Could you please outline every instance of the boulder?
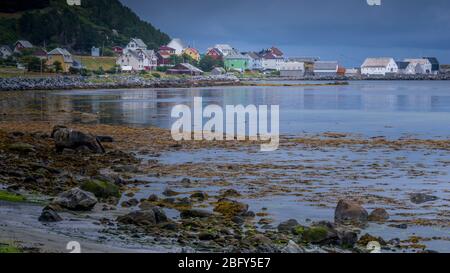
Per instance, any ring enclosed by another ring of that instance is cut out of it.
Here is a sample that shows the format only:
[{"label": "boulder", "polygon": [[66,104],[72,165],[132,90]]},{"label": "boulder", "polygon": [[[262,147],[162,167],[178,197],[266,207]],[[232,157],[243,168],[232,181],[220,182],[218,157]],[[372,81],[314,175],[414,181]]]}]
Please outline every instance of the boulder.
[{"label": "boulder", "polygon": [[411,202],[415,204],[420,204],[424,203],[438,200],[438,197],[426,194],[420,193],[413,193],[415,194],[411,194],[410,197]]},{"label": "boulder", "polygon": [[139,201],[137,199],[133,198],[131,199],[130,199],[121,203],[121,206],[125,208],[128,208],[137,206],[139,203]]},{"label": "boulder", "polygon": [[59,222],[63,220],[58,214],[56,211],[49,209],[44,209],[38,220],[41,222]]},{"label": "boulder", "polygon": [[53,203],[63,208],[75,211],[88,211],[92,209],[96,205],[98,201],[94,194],[90,192],[84,191],[78,188],[74,188],[70,190],[62,193],[54,199]]},{"label": "boulder", "polygon": [[145,226],[154,225],[162,223],[167,223],[168,219],[162,209],[158,207],[154,207],[146,210],[134,211],[124,216],[120,216],[116,219],[119,223],[138,226]]},{"label": "boulder", "polygon": [[222,215],[231,217],[235,216],[239,216],[245,214],[248,210],[248,205],[237,201],[228,199],[227,198],[223,198],[219,200],[218,201],[215,206],[214,211],[222,214]]},{"label": "boulder", "polygon": [[121,194],[120,192],[120,188],[112,182],[99,180],[93,179],[95,180],[87,180],[82,183],[81,188],[81,189],[92,193],[98,198],[104,198],[115,197],[120,198]]},{"label": "boulder", "polygon": [[344,230],[344,231],[338,233],[339,241],[341,246],[346,247],[350,247],[348,248],[354,247],[358,240],[358,235],[356,232],[352,231],[348,231]]},{"label": "boulder", "polygon": [[305,253],[305,250],[303,249],[294,242],[295,241],[290,240],[287,245],[283,248],[281,250],[282,253],[287,253],[291,254],[298,253]]},{"label": "boulder", "polygon": [[369,218],[369,221],[379,222],[383,222],[389,220],[390,217],[388,213],[385,209],[381,208],[378,208],[374,210],[370,213],[368,220]]},{"label": "boulder", "polygon": [[336,208],[335,213],[335,224],[348,225],[365,226],[368,221],[368,213],[362,206],[355,202],[347,200],[340,200]]},{"label": "boulder", "polygon": [[284,233],[291,233],[293,232],[295,228],[299,226],[299,224],[296,219],[292,219],[288,220],[279,224],[277,228],[279,232]]},{"label": "boulder", "polygon": [[316,244],[337,244],[335,243],[339,241],[339,238],[336,230],[328,226],[325,226],[322,225],[318,226],[312,226],[308,228],[304,229],[302,236],[303,240],[306,242]]},{"label": "boulder", "polygon": [[200,201],[202,201],[208,199],[208,194],[204,192],[197,192],[193,193],[191,196],[190,195],[191,199],[196,199]]},{"label": "boulder", "polygon": [[56,151],[60,153],[65,149],[70,149],[74,150],[86,148],[92,152],[97,153],[104,153],[105,151],[102,145],[98,139],[94,136],[90,134],[86,134],[82,132],[70,129],[64,126],[55,126],[51,135],[55,143]]},{"label": "boulder", "polygon": [[193,218],[207,218],[212,216],[213,214],[210,212],[206,210],[194,209],[190,209],[192,210],[185,210],[181,212],[180,216],[182,219]]}]

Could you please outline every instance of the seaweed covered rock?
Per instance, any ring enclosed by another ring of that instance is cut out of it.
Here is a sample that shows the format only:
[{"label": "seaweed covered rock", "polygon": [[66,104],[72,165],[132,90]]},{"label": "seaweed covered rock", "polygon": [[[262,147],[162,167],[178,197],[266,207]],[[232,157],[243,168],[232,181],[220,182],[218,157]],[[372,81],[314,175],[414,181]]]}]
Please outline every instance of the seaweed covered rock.
[{"label": "seaweed covered rock", "polygon": [[119,187],[113,183],[106,181],[104,181],[95,179],[93,180],[87,180],[82,183],[81,188],[81,189],[92,193],[98,198],[104,198],[115,197],[120,198],[121,195]]},{"label": "seaweed covered rock", "polygon": [[61,207],[69,210],[78,211],[88,211],[92,209],[96,205],[98,201],[94,194],[90,192],[84,191],[78,188],[74,188],[70,190],[62,193],[54,199],[53,203]]},{"label": "seaweed covered rock", "polygon": [[156,206],[145,210],[134,211],[126,215],[118,217],[117,220],[119,223],[138,226],[146,226],[158,224],[167,222],[168,220],[167,216],[161,208]]},{"label": "seaweed covered rock", "polygon": [[51,136],[54,139],[57,152],[63,152],[64,149],[70,149],[75,150],[79,149],[86,148],[92,152],[97,153],[104,153],[105,151],[101,143],[95,136],[71,129],[64,126],[54,126]]},{"label": "seaweed covered rock", "polygon": [[214,211],[220,213],[225,216],[231,217],[245,214],[248,210],[248,205],[237,201],[228,199],[227,198],[223,198],[219,200],[218,201],[215,206]]}]

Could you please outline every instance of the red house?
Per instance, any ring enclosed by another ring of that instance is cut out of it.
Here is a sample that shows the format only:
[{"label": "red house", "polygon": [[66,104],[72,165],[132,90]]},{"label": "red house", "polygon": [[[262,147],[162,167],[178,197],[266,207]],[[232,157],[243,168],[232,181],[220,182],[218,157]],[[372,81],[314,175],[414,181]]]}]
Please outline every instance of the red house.
[{"label": "red house", "polygon": [[210,56],[212,58],[216,60],[221,60],[223,59],[223,55],[222,54],[219,50],[215,48],[212,48],[207,51],[206,56]]},{"label": "red house", "polygon": [[118,46],[114,46],[112,49],[114,53],[119,54],[117,55],[121,55],[123,52],[123,48]]}]

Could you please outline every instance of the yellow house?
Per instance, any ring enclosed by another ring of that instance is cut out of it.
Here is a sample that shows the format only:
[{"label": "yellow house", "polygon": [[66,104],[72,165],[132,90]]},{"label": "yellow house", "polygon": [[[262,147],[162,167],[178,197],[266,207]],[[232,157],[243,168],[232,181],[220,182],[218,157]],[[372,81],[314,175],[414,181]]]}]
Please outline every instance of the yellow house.
[{"label": "yellow house", "polygon": [[200,54],[197,49],[193,48],[186,48],[183,52],[183,54],[185,54],[191,57],[193,60],[198,61],[200,60]]},{"label": "yellow house", "polygon": [[47,65],[52,66],[56,62],[57,62],[61,63],[62,71],[63,72],[69,72],[70,67],[73,65],[73,61],[72,56],[66,49],[58,48],[56,48],[48,53]]}]

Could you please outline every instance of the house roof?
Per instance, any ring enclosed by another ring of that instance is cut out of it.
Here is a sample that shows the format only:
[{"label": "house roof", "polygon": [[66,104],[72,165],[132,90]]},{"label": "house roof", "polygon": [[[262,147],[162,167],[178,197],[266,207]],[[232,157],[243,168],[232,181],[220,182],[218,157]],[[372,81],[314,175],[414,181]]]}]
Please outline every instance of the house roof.
[{"label": "house roof", "polygon": [[43,49],[41,48],[39,48],[35,50],[32,54],[32,55],[37,56],[45,57],[47,56],[47,52]]},{"label": "house roof", "polygon": [[245,56],[235,51],[232,52],[223,58],[228,59],[248,59],[248,56]]},{"label": "house roof", "polygon": [[209,54],[211,52],[215,52],[219,55],[223,55],[221,51],[219,49],[215,48],[210,48],[207,50],[207,54]]},{"label": "house roof", "polygon": [[246,55],[252,59],[261,59],[261,58],[257,53],[253,52],[248,52],[244,54]]},{"label": "house roof", "polygon": [[203,71],[196,67],[188,63],[181,63],[177,65],[171,70],[188,70],[194,72],[203,73]]},{"label": "house roof", "polygon": [[396,62],[399,69],[406,69],[409,65],[411,63],[404,61],[399,61],[397,62]]},{"label": "house roof", "polygon": [[422,59],[413,58],[409,59],[405,59],[404,61],[412,63],[420,64],[422,65],[431,64],[429,60],[427,59]]},{"label": "house roof", "polygon": [[292,57],[287,60],[292,61],[304,62],[313,63],[319,61],[320,61],[320,57],[312,56],[302,56],[298,57]]},{"label": "house roof", "polygon": [[221,51],[229,51],[234,50],[232,46],[228,44],[217,44],[213,47],[219,49]]},{"label": "house roof", "polygon": [[367,58],[364,62],[362,66],[363,67],[368,67],[366,68],[373,67],[384,67],[388,66],[391,61],[393,61],[393,58],[387,57],[383,57],[379,58]]},{"label": "house roof", "polygon": [[132,38],[131,41],[133,41],[139,46],[137,47],[143,48],[147,48],[147,46],[141,39],[137,38]]},{"label": "house roof", "polygon": [[336,61],[317,61],[319,62],[315,62],[314,66],[314,70],[336,70],[337,72],[338,66],[338,62]]},{"label": "house roof", "polygon": [[274,55],[282,57],[284,54],[281,50],[275,47],[272,47],[270,50]]},{"label": "house roof", "polygon": [[424,59],[428,59],[432,65],[432,70],[435,71],[439,71],[440,69],[440,64],[437,58],[435,57],[423,57]]},{"label": "house roof", "polygon": [[162,51],[175,51],[175,49],[168,46],[162,45],[164,46],[159,47],[159,50]]},{"label": "house roof", "polygon": [[197,54],[200,54],[198,50],[194,48],[190,47],[187,48],[183,51],[189,51],[193,52]]},{"label": "house roof", "polygon": [[267,52],[263,54],[262,53],[261,58],[266,59],[284,59],[280,56],[278,56],[271,52]]},{"label": "house roof", "polygon": [[29,41],[25,40],[18,40],[15,44],[16,46],[19,42],[23,47],[28,48],[32,48],[33,46]]},{"label": "house roof", "polygon": [[71,63],[69,62],[73,62],[71,53],[69,52],[65,49],[61,48],[55,48],[46,55],[62,55],[64,59],[64,62]]}]

